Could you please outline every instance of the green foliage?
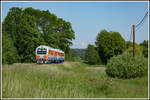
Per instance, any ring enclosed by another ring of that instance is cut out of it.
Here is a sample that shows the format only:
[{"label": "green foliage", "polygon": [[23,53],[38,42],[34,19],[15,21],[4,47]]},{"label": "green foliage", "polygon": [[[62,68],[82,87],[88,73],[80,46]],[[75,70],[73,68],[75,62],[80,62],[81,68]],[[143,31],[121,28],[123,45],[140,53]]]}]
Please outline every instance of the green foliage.
[{"label": "green foliage", "polygon": [[122,55],[114,56],[109,60],[107,64],[107,68],[106,72],[109,76],[113,77],[124,78],[133,78],[140,77],[144,76],[147,70],[146,61],[144,57],[145,56],[139,55],[135,55],[135,57],[133,57],[132,53],[130,53],[127,51],[128,52],[124,52]]},{"label": "green foliage", "polygon": [[17,62],[17,56],[18,58],[17,51],[11,38],[9,34],[6,34],[3,30],[2,34],[3,32],[2,37],[2,63],[4,64],[9,63],[7,64],[12,64],[16,62]]},{"label": "green foliage", "polygon": [[98,35],[96,39],[96,43],[95,41],[98,51],[98,52],[103,62],[106,64],[108,59],[109,59],[115,55],[121,54],[123,51],[125,47],[125,41],[121,35],[119,34],[121,33],[115,32],[107,32],[106,30],[102,30]]},{"label": "green foliage", "polygon": [[148,48],[143,47],[143,53],[144,57],[148,57]]},{"label": "green foliage", "polygon": [[65,60],[70,61],[72,60],[71,53],[71,51],[69,47],[67,47],[65,53],[66,51],[65,56]]},{"label": "green foliage", "polygon": [[75,39],[74,32],[71,26],[71,23],[69,22],[64,21],[62,18],[57,18],[57,16],[53,14],[52,14],[48,11],[42,11],[31,8],[26,8],[24,12],[25,12],[30,15],[34,16],[36,19],[36,24],[38,28],[44,39],[48,45],[48,46],[52,46],[51,47],[60,49],[64,51],[67,53],[70,53],[68,52],[70,51],[66,52],[67,51],[68,47],[72,44],[72,39]]},{"label": "green foliage", "polygon": [[85,55],[86,49],[71,49],[71,55],[73,60],[84,60],[85,59]]},{"label": "green foliage", "polygon": [[131,41],[127,41],[126,44],[126,49],[129,49],[127,48],[133,47],[133,43]]},{"label": "green foliage", "polygon": [[[57,16],[53,14],[52,14],[48,11],[42,11],[31,8],[27,8],[23,10],[20,8],[14,7],[12,8],[11,8],[3,23],[4,31],[7,35],[8,33],[12,39],[12,40],[17,51],[18,56],[19,56],[17,60],[20,62],[34,62],[35,60],[35,50],[37,46],[41,45],[45,45],[60,49],[64,51],[65,51],[67,60],[68,59],[70,59],[70,47],[69,47],[72,43],[72,39],[75,39],[74,34],[74,32],[71,26],[71,23],[67,22],[60,18],[57,18]],[[4,37],[3,39],[8,39]]]},{"label": "green foliage", "polygon": [[[143,54],[142,55],[143,48],[142,47],[137,45],[136,47],[135,45],[135,55],[139,55],[142,56]],[[128,53],[133,54],[133,47],[128,48],[125,52],[130,52]]]},{"label": "green foliage", "polygon": [[89,44],[87,50],[85,54],[85,61],[89,64],[95,64],[99,62],[100,60],[98,53],[95,48],[94,46]]},{"label": "green foliage", "polygon": [[[5,31],[9,34],[10,34],[14,42],[15,47],[17,48],[17,52],[19,56],[19,62],[34,62],[35,60],[35,48],[41,44],[44,44],[44,39],[41,38],[43,37],[41,37],[39,32],[38,29],[35,24],[35,19],[36,21],[35,17],[29,15],[23,12],[21,9],[17,8],[12,8],[8,14],[8,15],[5,20],[3,26],[5,30],[3,31]],[[16,12],[19,12],[17,16]],[[5,29],[8,28],[7,30]]]},{"label": "green foliage", "polygon": [[[132,47],[133,49],[133,42],[129,41],[126,41],[126,45],[125,43],[126,46],[124,51],[129,50],[130,47],[130,51]],[[135,43],[135,49],[137,49],[138,47],[139,51],[137,52],[142,52],[139,50],[142,50],[141,46],[139,44]]]},{"label": "green foliage", "polygon": [[148,39],[147,41],[145,40],[139,45],[143,47],[143,53],[144,57],[148,57]]}]

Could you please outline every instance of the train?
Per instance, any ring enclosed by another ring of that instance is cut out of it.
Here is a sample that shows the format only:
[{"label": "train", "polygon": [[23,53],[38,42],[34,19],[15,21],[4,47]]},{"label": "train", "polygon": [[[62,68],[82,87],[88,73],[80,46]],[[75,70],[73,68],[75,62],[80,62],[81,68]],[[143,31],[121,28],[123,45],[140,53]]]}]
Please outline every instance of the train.
[{"label": "train", "polygon": [[48,46],[42,45],[41,45],[37,47],[36,50],[36,61],[38,64],[42,64],[55,63],[63,63],[65,58],[65,53],[61,50],[53,48]]}]

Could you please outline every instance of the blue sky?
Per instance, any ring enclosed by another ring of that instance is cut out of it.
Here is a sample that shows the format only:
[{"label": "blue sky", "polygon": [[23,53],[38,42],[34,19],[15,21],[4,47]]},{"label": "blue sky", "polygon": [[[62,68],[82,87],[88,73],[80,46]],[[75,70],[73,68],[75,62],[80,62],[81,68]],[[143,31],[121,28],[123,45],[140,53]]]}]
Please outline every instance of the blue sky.
[{"label": "blue sky", "polygon": [[[101,30],[105,29],[108,31],[112,31],[119,32],[123,37],[126,41],[128,41],[130,37],[131,27],[134,23],[136,26],[139,22],[141,20],[148,10],[148,2],[2,2],[2,22],[6,16],[8,12],[11,7],[20,7],[24,9],[24,8],[31,7],[37,9],[44,10],[48,10],[52,13],[61,18],[72,23],[72,27],[75,32],[75,36],[76,38],[77,39],[73,40],[73,44],[70,48],[86,48],[88,44],[94,44],[96,37]],[[148,40],[148,18],[147,16],[144,25],[135,33],[136,35],[135,39],[136,43],[140,43],[144,41],[144,40]]]}]

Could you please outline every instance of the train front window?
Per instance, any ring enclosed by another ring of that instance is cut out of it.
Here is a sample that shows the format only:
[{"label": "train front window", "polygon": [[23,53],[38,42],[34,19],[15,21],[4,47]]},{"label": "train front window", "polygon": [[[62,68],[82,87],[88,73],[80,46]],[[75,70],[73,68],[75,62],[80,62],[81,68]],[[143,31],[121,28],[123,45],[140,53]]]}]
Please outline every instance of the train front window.
[{"label": "train front window", "polygon": [[46,54],[47,53],[47,49],[45,48],[38,48],[37,53],[38,54]]}]

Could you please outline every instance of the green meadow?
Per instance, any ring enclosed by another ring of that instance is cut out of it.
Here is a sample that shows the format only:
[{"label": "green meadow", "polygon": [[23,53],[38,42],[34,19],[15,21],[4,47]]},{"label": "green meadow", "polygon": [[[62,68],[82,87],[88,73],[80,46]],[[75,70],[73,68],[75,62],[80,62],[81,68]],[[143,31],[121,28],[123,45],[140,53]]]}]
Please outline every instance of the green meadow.
[{"label": "green meadow", "polygon": [[147,98],[148,96],[148,76],[140,77],[142,78],[128,79],[121,79],[108,77],[106,73],[105,72],[106,66],[104,65],[88,65],[84,63],[80,62],[73,62],[70,61],[59,64],[36,64],[16,63],[12,65],[3,65],[2,68],[2,97],[5,98]]}]

